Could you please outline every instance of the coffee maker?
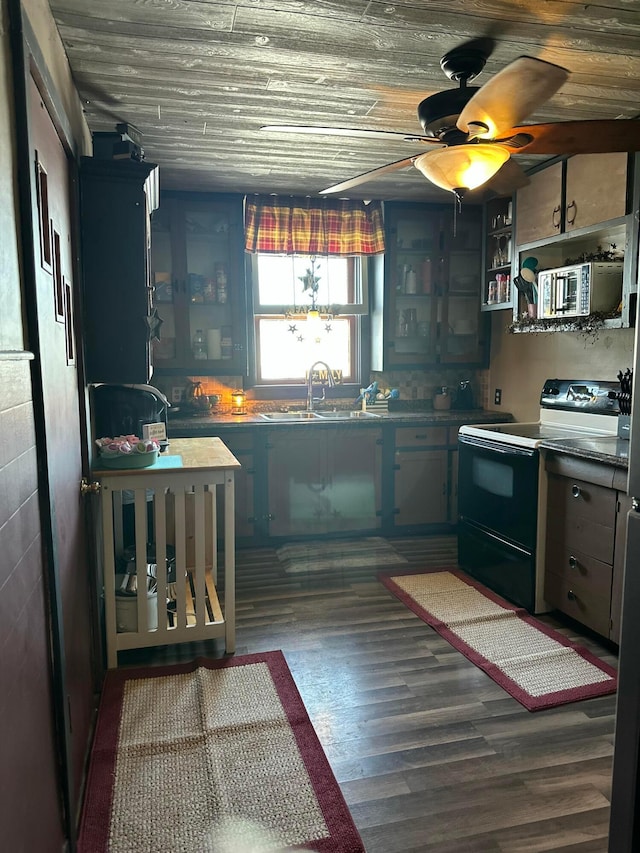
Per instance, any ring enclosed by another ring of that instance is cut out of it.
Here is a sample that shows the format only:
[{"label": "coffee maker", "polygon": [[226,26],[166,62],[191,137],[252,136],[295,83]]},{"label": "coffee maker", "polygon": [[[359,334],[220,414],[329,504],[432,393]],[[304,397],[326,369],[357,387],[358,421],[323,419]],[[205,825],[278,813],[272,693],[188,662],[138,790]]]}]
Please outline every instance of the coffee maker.
[{"label": "coffee maker", "polygon": [[97,384],[90,387],[90,403],[93,439],[134,434],[140,438],[144,438],[144,426],[150,424],[163,424],[165,438],[158,439],[161,453],[168,447],[167,426],[167,411],[170,404],[164,394],[158,389],[152,386],[143,384],[135,385]]}]

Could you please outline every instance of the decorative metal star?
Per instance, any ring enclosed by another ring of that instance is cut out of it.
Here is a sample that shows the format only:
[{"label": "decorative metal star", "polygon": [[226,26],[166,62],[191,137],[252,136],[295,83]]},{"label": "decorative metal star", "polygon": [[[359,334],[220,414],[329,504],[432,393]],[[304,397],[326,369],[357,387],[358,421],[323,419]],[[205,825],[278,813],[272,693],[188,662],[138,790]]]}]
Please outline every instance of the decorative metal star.
[{"label": "decorative metal star", "polygon": [[298,328],[296,324],[290,324],[288,328],[288,330],[290,333],[295,334],[298,330]]},{"label": "decorative metal star", "polygon": [[324,327],[325,331],[329,333],[330,332],[332,331],[332,326],[330,322],[327,322]]},{"label": "decorative metal star", "polygon": [[304,340],[304,336],[302,335],[298,335],[297,340],[299,342],[303,342]]}]

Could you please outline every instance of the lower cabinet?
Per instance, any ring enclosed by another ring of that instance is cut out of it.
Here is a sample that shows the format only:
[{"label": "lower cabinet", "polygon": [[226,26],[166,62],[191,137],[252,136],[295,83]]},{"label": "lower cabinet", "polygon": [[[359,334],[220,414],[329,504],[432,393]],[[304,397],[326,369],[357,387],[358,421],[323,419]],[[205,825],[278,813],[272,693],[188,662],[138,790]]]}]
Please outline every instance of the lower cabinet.
[{"label": "lower cabinet", "polygon": [[[435,426],[417,423],[414,427],[387,423],[320,424],[224,427],[217,434],[241,464],[235,475],[235,519],[236,541],[241,546],[268,544],[271,539],[287,537],[310,537],[335,534],[388,535],[448,531],[457,523],[457,427]],[[184,428],[179,437],[192,437],[203,433]],[[218,535],[223,536],[222,518],[219,518]]]},{"label": "lower cabinet", "polygon": [[548,604],[614,642],[619,642],[619,631],[626,528],[626,472],[609,465],[552,453],[545,462],[548,475],[547,523],[544,596]]},{"label": "lower cabinet", "polygon": [[349,532],[373,531],[381,527],[381,475],[382,433],[380,428],[366,426],[320,427],[316,425],[310,428],[298,427],[270,431],[267,442],[268,533],[273,537]]},{"label": "lower cabinet", "polygon": [[393,510],[394,526],[412,526],[448,523],[449,472],[448,467],[447,428],[426,426],[402,427],[395,428],[394,475],[394,505]]}]

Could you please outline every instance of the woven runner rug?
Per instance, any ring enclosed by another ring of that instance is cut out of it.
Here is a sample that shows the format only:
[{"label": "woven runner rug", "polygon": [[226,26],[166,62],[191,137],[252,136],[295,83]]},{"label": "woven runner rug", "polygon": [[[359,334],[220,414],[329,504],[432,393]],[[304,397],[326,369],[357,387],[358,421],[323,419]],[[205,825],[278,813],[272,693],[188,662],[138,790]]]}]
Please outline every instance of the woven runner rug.
[{"label": "woven runner rug", "polygon": [[293,574],[308,572],[320,572],[338,569],[361,568],[377,566],[401,566],[407,563],[406,558],[399,553],[382,537],[364,537],[356,539],[332,540],[322,540],[288,543],[277,549],[276,553],[286,573]]},{"label": "woven runner rug", "polygon": [[335,853],[364,853],[364,848],[281,651],[217,660],[204,659],[169,667],[109,671],[103,691],[92,752],[79,840],[79,853],[158,853],[165,850],[186,853],[258,853],[293,849]]},{"label": "woven runner rug", "polygon": [[525,610],[509,603],[457,569],[445,567],[416,573],[379,574],[380,581],[411,610],[530,711],[534,711],[615,692],[617,681],[615,669],[531,615]]}]

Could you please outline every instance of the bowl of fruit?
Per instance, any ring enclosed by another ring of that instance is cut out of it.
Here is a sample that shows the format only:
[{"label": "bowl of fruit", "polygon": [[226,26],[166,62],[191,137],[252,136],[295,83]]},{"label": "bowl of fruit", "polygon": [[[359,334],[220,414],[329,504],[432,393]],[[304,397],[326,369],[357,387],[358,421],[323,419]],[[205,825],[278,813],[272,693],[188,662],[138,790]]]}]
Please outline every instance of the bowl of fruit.
[{"label": "bowl of fruit", "polygon": [[158,442],[152,439],[146,440],[141,439],[134,435],[113,437],[106,437],[95,440],[98,448],[99,463],[101,467],[113,469],[140,469],[152,466],[157,460],[160,448]]}]

